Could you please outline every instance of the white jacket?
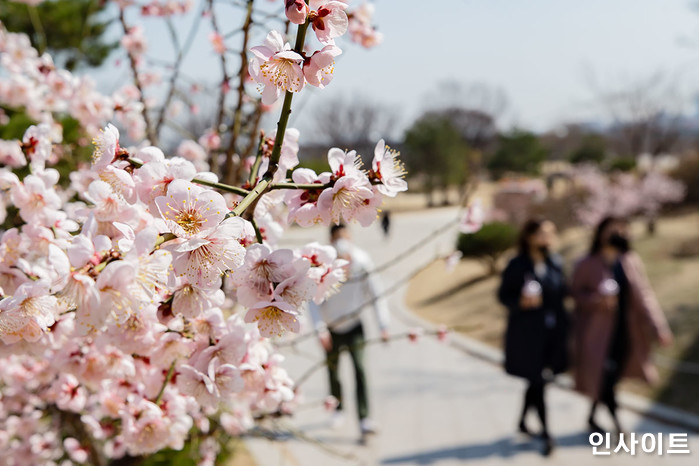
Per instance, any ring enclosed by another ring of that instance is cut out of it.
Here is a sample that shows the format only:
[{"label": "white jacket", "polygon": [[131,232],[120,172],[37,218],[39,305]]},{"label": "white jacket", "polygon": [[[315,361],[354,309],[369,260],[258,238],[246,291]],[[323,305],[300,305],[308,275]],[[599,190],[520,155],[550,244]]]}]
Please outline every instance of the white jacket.
[{"label": "white jacket", "polygon": [[347,281],[342,284],[338,292],[330,297],[320,305],[310,303],[310,314],[316,330],[320,332],[328,329],[335,333],[345,333],[351,330],[361,322],[360,316],[367,307],[371,306],[374,312],[381,330],[387,329],[389,321],[389,311],[385,300],[381,295],[382,290],[379,278],[370,272],[375,268],[368,254],[357,247],[353,245],[350,250],[350,261]]}]

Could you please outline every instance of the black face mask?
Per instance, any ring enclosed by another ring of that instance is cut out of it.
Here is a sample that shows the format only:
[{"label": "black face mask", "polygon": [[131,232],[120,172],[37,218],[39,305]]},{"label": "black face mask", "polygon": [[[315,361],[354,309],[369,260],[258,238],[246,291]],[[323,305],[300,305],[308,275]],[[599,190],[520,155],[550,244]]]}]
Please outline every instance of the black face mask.
[{"label": "black face mask", "polygon": [[628,238],[618,233],[613,233],[609,238],[608,242],[610,246],[611,246],[618,250],[619,252],[624,253],[628,252],[631,248],[630,243]]},{"label": "black face mask", "polygon": [[549,246],[545,245],[543,245],[538,247],[539,250],[544,256],[548,256],[550,252]]}]

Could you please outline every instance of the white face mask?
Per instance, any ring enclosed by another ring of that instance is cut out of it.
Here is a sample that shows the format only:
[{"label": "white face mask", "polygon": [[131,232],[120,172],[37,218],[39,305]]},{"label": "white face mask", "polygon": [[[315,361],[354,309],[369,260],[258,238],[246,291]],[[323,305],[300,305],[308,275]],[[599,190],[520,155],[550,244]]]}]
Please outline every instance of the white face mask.
[{"label": "white face mask", "polygon": [[333,245],[337,252],[338,256],[342,256],[349,255],[352,248],[351,244],[348,240],[340,238],[333,243]]}]

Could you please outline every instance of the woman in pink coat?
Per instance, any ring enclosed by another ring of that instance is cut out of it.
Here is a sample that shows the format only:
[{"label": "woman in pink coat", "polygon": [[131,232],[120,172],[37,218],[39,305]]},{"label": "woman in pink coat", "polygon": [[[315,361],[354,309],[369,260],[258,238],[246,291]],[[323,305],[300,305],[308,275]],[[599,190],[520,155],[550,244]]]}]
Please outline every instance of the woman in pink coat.
[{"label": "woman in pink coat", "polygon": [[672,341],[672,336],[665,318],[647,278],[644,267],[639,256],[630,248],[628,221],[619,218],[608,217],[598,225],[590,253],[577,264],[573,274],[571,290],[575,303],[574,325],[575,349],[574,354],[576,388],[593,400],[588,422],[592,431],[602,431],[595,421],[595,412],[599,401],[606,405],[614,421],[616,432],[622,432],[616,413],[615,385],[623,377],[632,377],[651,382],[658,376],[651,361],[651,344],[656,341],[668,346]]}]

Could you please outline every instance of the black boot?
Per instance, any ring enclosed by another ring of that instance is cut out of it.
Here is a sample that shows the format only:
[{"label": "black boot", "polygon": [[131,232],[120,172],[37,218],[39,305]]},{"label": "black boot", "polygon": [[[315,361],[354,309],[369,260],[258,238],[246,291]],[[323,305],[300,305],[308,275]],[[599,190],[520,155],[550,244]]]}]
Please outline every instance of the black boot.
[{"label": "black boot", "polygon": [[543,432],[542,437],[544,444],[542,452],[543,457],[544,456],[550,456],[554,450],[554,446],[555,444],[553,440],[547,432]]}]

